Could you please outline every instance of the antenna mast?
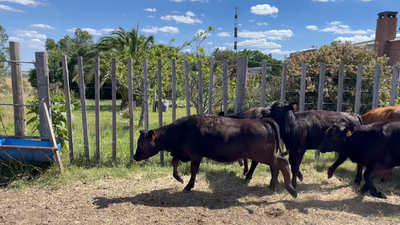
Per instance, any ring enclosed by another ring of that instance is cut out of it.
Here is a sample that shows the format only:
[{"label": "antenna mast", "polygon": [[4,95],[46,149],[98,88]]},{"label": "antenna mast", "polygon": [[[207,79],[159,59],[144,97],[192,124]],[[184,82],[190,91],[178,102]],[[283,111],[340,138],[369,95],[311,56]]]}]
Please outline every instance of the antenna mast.
[{"label": "antenna mast", "polygon": [[235,23],[234,32],[234,49],[236,53],[237,56],[237,39],[238,23],[238,15],[237,13],[238,7],[235,8],[235,12],[234,25]]}]

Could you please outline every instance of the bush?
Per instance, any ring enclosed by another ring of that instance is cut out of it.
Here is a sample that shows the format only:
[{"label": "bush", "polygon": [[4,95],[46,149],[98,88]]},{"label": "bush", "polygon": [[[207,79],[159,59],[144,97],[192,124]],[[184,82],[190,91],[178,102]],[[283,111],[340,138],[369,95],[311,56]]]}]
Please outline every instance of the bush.
[{"label": "bush", "polygon": [[[51,96],[51,114],[52,124],[55,136],[60,137],[68,137],[67,115],[66,114],[66,102],[64,96],[56,95]],[[28,107],[27,106],[28,110],[27,114],[33,114],[33,117],[27,121],[27,125],[32,124],[33,128],[32,132],[40,130],[39,109],[38,107]],[[71,111],[77,110],[81,109],[78,101],[73,100],[71,103]],[[29,104],[38,105],[38,96],[36,96],[33,101],[29,101]],[[66,149],[68,148],[65,141],[61,141],[62,147]],[[72,127],[74,130],[74,117],[72,114]]]}]

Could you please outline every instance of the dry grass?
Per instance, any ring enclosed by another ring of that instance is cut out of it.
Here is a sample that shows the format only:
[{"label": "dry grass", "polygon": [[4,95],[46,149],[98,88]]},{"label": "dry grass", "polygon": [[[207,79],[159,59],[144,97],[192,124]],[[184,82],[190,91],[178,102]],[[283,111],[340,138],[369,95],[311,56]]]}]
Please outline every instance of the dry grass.
[{"label": "dry grass", "polygon": [[58,186],[51,185],[37,186],[20,189],[6,188],[0,190],[0,198],[3,202],[0,206],[0,223],[9,224],[65,224],[78,223],[101,224],[286,224],[400,224],[400,201],[399,192],[392,182],[400,176],[396,170],[387,184],[377,184],[379,189],[391,195],[385,200],[373,198],[368,195],[363,198],[358,193],[358,187],[352,185],[350,179],[354,178],[354,171],[339,171],[338,176],[328,180],[324,171],[318,171],[319,163],[304,167],[305,181],[298,185],[299,198],[293,199],[284,188],[281,174],[279,178],[280,183],[275,194],[269,190],[268,185],[270,177],[269,170],[264,164],[258,167],[252,180],[248,185],[244,180],[239,167],[236,163],[228,165],[224,164],[203,163],[194,188],[191,192],[181,192],[189,177],[188,164],[180,166],[185,184],[175,181],[171,174],[165,171],[172,172],[170,167],[160,167],[161,177],[151,178],[158,171],[151,169],[135,170],[124,179],[107,177],[90,183],[80,179],[72,180],[67,184]]}]

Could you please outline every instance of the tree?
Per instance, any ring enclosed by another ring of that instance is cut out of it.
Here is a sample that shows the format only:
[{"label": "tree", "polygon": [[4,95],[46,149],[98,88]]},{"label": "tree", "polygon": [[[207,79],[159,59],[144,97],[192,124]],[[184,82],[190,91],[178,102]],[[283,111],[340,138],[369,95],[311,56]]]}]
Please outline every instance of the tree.
[{"label": "tree", "polygon": [[361,106],[361,114],[371,109],[372,105],[374,69],[375,65],[381,65],[381,76],[379,102],[380,107],[388,105],[389,94],[388,90],[390,86],[391,72],[392,68],[388,67],[388,57],[378,57],[375,51],[368,50],[364,47],[355,46],[348,42],[343,43],[334,41],[330,46],[326,45],[315,51],[299,53],[291,57],[289,61],[290,65],[288,71],[288,87],[287,99],[290,101],[298,101],[300,87],[301,67],[303,63],[307,64],[306,83],[306,103],[314,103],[305,108],[308,109],[317,109],[316,104],[318,97],[318,91],[320,63],[326,63],[324,98],[324,110],[336,111],[338,75],[339,64],[343,63],[345,66],[345,74],[343,100],[343,111],[354,111],[354,104],[356,83],[357,71],[357,65],[364,65],[363,74]]},{"label": "tree", "polygon": [[248,58],[248,66],[249,68],[254,67],[261,67],[264,60],[265,62],[266,60],[267,66],[271,66],[271,70],[268,72],[274,76],[280,76],[282,71],[282,69],[283,61],[275,59],[272,58],[271,54],[265,54],[258,50],[251,50],[245,49],[243,50],[238,52],[239,56],[247,56]]},{"label": "tree", "polygon": [[7,44],[9,37],[7,34],[5,29],[0,25],[0,85],[1,85],[6,82],[5,81],[4,77],[6,76],[8,71],[9,65],[8,63],[2,61],[7,61],[9,58],[9,50],[5,45]]}]

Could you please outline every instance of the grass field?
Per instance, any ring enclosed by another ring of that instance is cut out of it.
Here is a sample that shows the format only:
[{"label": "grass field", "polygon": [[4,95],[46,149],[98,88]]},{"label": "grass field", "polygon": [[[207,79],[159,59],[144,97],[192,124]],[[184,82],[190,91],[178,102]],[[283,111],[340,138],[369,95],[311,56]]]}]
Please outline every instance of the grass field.
[{"label": "grass field", "polygon": [[[265,165],[258,166],[250,183],[245,182],[241,167],[236,163],[225,164],[213,162],[202,162],[194,189],[189,193],[181,192],[190,178],[190,163],[181,163],[179,169],[185,184],[175,181],[172,175],[171,157],[166,152],[166,164],[161,166],[158,155],[145,162],[133,162],[129,160],[129,131],[125,127],[130,124],[118,114],[117,121],[117,163],[112,162],[111,101],[101,101],[101,164],[95,163],[95,135],[94,100],[87,100],[87,107],[91,161],[87,162],[83,155],[83,141],[81,111],[74,112],[75,126],[74,134],[75,164],[70,164],[68,150],[62,150],[61,155],[65,170],[64,175],[60,175],[57,165],[42,165],[1,162],[0,169],[0,223],[9,224],[69,224],[74,223],[99,224],[279,224],[400,224],[400,174],[398,170],[394,170],[387,183],[381,184],[376,178],[376,187],[388,195],[388,199],[383,200],[370,197],[368,193],[364,198],[359,193],[359,187],[353,184],[356,165],[348,161],[339,167],[333,178],[327,179],[327,167],[334,162],[334,154],[323,154],[319,160],[314,160],[314,151],[307,151],[301,167],[304,177],[304,182],[298,182],[298,198],[294,200],[284,188],[282,175],[279,176],[279,184],[275,193],[268,189],[270,174],[269,167]],[[13,134],[13,109],[5,105],[5,124],[8,134]],[[158,127],[158,113],[150,112],[150,129]],[[141,126],[137,128],[140,110],[134,112],[135,122],[135,146]],[[163,117],[164,125],[172,122],[170,109]],[[5,96],[0,102],[12,103],[12,96]],[[185,109],[177,109],[177,118],[185,115]],[[0,135],[4,131],[0,126]],[[38,135],[30,133],[28,128],[28,135]],[[191,112],[195,113],[194,107]]]}]

